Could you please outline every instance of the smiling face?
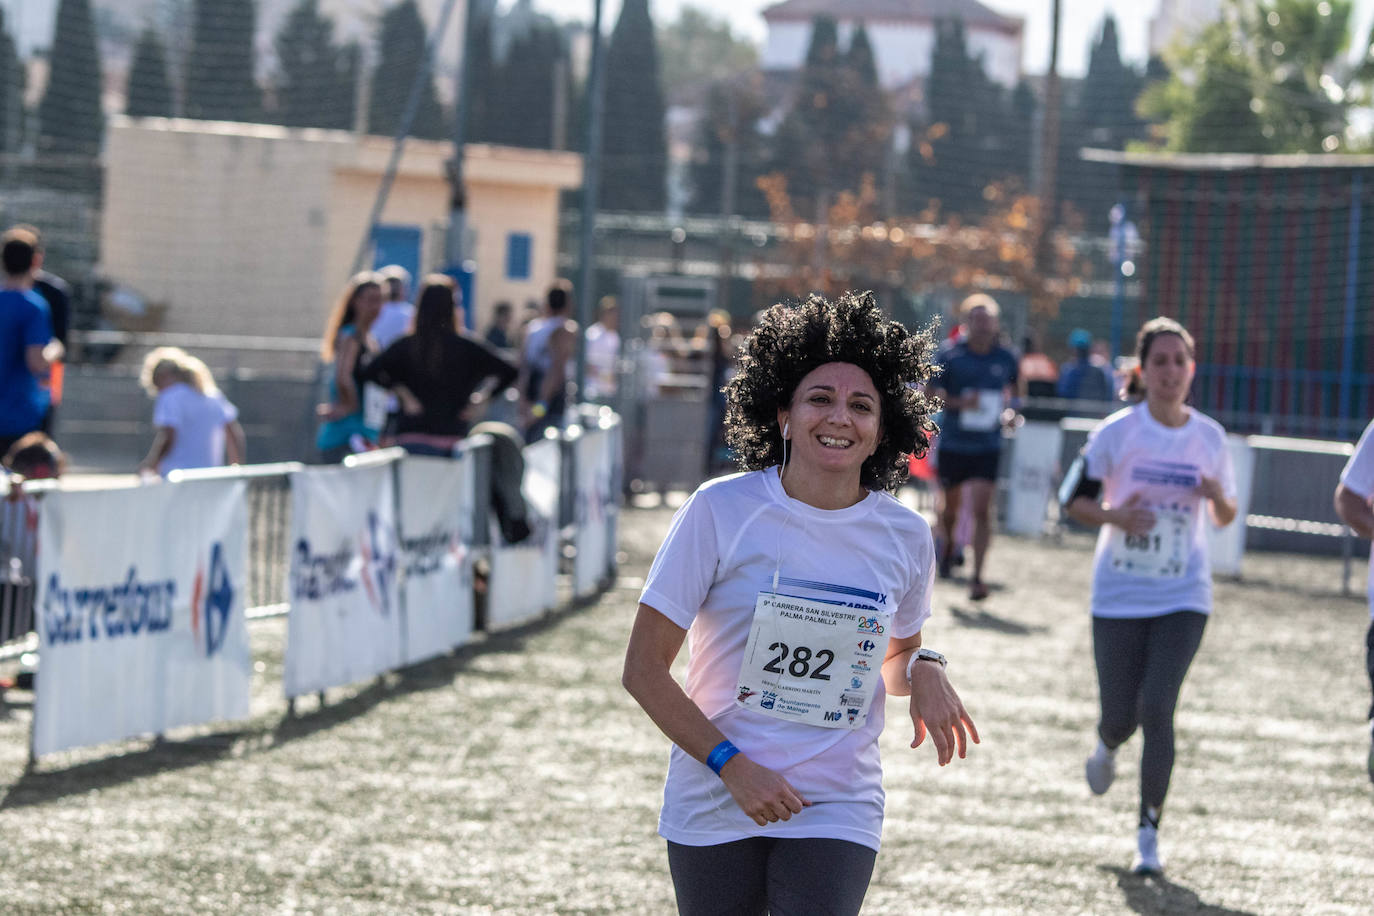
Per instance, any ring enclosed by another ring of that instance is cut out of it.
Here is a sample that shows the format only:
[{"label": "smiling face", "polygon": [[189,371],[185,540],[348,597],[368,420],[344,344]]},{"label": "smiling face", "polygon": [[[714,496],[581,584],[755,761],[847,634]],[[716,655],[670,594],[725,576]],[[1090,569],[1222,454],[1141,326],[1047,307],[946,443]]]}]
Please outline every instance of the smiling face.
[{"label": "smiling face", "polygon": [[1163,405],[1180,405],[1187,399],[1195,371],[1195,363],[1184,340],[1175,333],[1162,333],[1152,340],[1141,367],[1141,376],[1149,401]]},{"label": "smiling face", "polygon": [[789,407],[778,411],[779,428],[788,426],[788,476],[816,474],[853,476],[853,483],[858,484],[863,463],[876,451],[882,435],[880,398],[869,374],[854,364],[834,362],[821,365],[806,375],[796,387]]}]

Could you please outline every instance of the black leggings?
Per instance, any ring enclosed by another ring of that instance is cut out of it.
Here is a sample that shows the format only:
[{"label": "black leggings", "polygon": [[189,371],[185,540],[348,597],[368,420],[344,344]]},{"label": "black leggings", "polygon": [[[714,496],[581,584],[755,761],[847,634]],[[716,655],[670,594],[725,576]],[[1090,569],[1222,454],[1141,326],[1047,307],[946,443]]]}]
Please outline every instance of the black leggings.
[{"label": "black leggings", "polygon": [[716,845],[692,847],[668,841],[668,858],[680,916],[852,916],[858,914],[868,887],[876,857],[876,851],[860,844],[837,839],[755,837]]},{"label": "black leggings", "polygon": [[1180,611],[1161,616],[1137,619],[1093,618],[1094,652],[1099,681],[1101,714],[1098,729],[1102,741],[1112,750],[1123,743],[1140,727],[1144,738],[1140,769],[1141,822],[1157,823],[1168,789],[1175,753],[1173,716],[1183,679],[1200,644],[1208,615],[1194,611]]}]

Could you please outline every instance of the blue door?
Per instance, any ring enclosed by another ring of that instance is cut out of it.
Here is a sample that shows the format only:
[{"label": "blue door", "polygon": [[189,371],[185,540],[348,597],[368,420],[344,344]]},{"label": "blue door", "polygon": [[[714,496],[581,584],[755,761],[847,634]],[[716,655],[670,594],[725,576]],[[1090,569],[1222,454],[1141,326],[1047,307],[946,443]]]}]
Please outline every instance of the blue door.
[{"label": "blue door", "polygon": [[422,228],[415,226],[378,224],[374,226],[371,235],[374,253],[373,268],[377,269],[390,265],[398,265],[409,271],[415,284],[419,284],[421,256]]}]

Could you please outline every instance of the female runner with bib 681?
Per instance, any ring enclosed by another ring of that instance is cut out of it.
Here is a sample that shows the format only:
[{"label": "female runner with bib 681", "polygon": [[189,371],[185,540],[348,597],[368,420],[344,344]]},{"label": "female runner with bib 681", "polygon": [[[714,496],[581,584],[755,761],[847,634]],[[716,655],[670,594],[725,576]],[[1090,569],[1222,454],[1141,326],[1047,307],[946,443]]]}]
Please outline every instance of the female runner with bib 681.
[{"label": "female runner with bib 681", "polygon": [[[878,745],[887,694],[908,695],[916,748],[930,734],[941,766],[980,739],[946,675],[944,657],[921,646],[921,629],[930,612],[935,557],[929,525],[888,493],[904,479],[908,454],[927,450],[932,404],[919,391],[931,373],[932,338],[884,319],[870,292],[768,309],[741,352],[739,372],[727,387],[727,438],[746,471],[704,483],[678,511],[650,569],[629,641],[622,683],[673,743],[660,821],[680,914],[857,914],[866,892],[880,843],[884,799]],[[691,645],[684,691],[669,671],[686,637]]]},{"label": "female runner with bib 681", "polygon": [[1108,416],[1093,430],[1080,456],[1066,476],[1059,498],[1076,521],[1101,527],[1096,549],[1091,603],[1094,653],[1100,691],[1099,743],[1084,767],[1091,792],[1103,795],[1115,777],[1115,751],[1140,727],[1143,733],[1135,873],[1151,873],[1163,870],[1158,844],[1159,821],[1174,762],[1174,712],[1182,682],[1198,648],[1212,607],[1212,587],[1203,508],[1219,528],[1231,523],[1237,514],[1234,474],[1223,427],[1185,404],[1195,373],[1193,338],[1178,322],[1162,317],[1147,322],[1138,333],[1137,350],[1145,400]]}]

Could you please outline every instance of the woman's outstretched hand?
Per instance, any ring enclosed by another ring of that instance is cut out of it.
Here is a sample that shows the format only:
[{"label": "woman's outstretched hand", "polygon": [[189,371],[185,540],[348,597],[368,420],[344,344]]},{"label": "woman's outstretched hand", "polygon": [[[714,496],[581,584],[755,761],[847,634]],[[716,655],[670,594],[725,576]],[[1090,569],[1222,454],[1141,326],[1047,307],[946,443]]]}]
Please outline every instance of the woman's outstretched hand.
[{"label": "woman's outstretched hand", "polygon": [[943,666],[935,662],[917,661],[912,667],[910,711],[914,727],[914,738],[910,747],[917,748],[923,743],[928,732],[936,748],[938,764],[943,767],[952,760],[956,751],[960,758],[966,757],[968,739],[980,744],[980,739],[977,729],[947,678]]}]

